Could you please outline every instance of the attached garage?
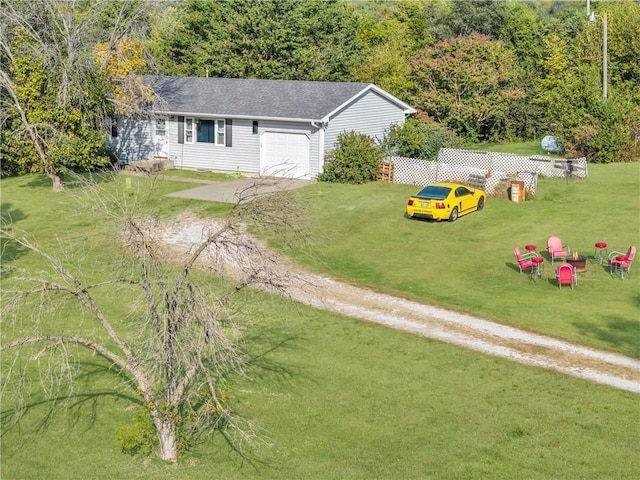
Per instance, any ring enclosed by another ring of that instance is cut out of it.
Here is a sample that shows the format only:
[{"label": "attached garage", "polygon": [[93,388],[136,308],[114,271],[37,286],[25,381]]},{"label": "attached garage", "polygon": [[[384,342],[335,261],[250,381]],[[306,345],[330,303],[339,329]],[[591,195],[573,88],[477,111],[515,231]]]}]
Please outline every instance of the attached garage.
[{"label": "attached garage", "polygon": [[310,139],[307,134],[300,133],[270,132],[264,132],[261,136],[261,143],[260,174],[266,176],[286,177],[297,178],[310,178]]}]

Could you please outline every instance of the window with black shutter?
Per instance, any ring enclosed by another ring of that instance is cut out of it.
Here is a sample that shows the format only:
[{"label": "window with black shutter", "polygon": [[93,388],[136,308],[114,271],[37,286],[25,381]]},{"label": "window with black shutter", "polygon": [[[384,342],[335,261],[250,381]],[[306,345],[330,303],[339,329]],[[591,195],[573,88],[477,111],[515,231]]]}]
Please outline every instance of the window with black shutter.
[{"label": "window with black shutter", "polygon": [[180,144],[184,144],[184,116],[178,116],[178,143]]}]

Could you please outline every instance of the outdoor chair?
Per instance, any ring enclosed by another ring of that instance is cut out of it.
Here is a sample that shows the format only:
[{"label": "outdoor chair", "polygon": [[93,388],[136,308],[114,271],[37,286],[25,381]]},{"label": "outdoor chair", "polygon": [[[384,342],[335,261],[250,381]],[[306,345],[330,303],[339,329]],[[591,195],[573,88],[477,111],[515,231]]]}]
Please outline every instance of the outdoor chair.
[{"label": "outdoor chair", "polygon": [[609,260],[610,272],[612,276],[619,273],[622,279],[625,274],[629,275],[631,266],[633,262],[636,252],[636,246],[630,246],[626,253],[618,252],[614,251],[609,254]]},{"label": "outdoor chair", "polygon": [[548,239],[547,246],[547,252],[552,265],[555,259],[563,259],[570,255],[570,250],[568,246],[563,246],[561,239],[555,236],[553,236]]},{"label": "outdoor chair", "polygon": [[514,247],[514,253],[516,257],[518,264],[520,273],[528,269],[531,273],[531,270],[535,265],[532,260],[536,255],[532,252],[527,252],[523,255],[520,251],[518,247]]},{"label": "outdoor chair", "polygon": [[570,285],[573,290],[575,284],[577,286],[577,276],[575,268],[570,263],[565,263],[556,268],[556,279],[559,287],[561,290],[562,285]]}]

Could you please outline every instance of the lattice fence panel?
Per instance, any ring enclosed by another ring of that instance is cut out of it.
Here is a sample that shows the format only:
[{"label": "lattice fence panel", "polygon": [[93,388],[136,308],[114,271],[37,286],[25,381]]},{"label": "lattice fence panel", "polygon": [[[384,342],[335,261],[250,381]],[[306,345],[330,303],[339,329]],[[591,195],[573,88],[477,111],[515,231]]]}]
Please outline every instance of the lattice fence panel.
[{"label": "lattice fence panel", "polygon": [[505,195],[511,181],[517,180],[525,182],[525,190],[528,195],[536,195],[538,174],[549,177],[585,178],[588,173],[586,159],[584,158],[570,160],[549,158],[544,156],[528,156],[504,153],[487,152],[442,148],[439,153],[437,161],[432,161],[403,157],[390,157],[385,160],[393,164],[393,183],[425,185],[439,181],[449,181],[468,184],[482,189],[490,195]]},{"label": "lattice fence panel", "polygon": [[441,148],[438,154],[438,161],[441,162],[453,165],[463,165],[470,166],[487,170],[491,170],[492,157],[489,152],[444,148]]},{"label": "lattice fence panel", "polygon": [[436,182],[436,173],[438,162],[405,157],[389,157],[386,161],[391,161],[394,165],[393,183],[398,183],[420,185],[425,185]]}]

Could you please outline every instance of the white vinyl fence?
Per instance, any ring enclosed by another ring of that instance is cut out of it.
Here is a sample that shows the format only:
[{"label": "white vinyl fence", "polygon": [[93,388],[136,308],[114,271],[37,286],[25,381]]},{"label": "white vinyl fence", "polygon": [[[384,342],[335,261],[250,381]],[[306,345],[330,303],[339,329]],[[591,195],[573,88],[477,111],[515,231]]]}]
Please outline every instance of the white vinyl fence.
[{"label": "white vinyl fence", "polygon": [[432,161],[403,157],[389,157],[385,160],[393,165],[393,183],[425,185],[439,181],[451,181],[470,185],[482,189],[489,195],[502,195],[502,186],[513,181],[524,181],[525,191],[530,195],[535,195],[538,176],[568,178],[585,178],[588,173],[586,159],[558,159],[542,156],[530,156],[493,152],[486,152],[446,148],[442,148],[439,152],[437,161]]}]

